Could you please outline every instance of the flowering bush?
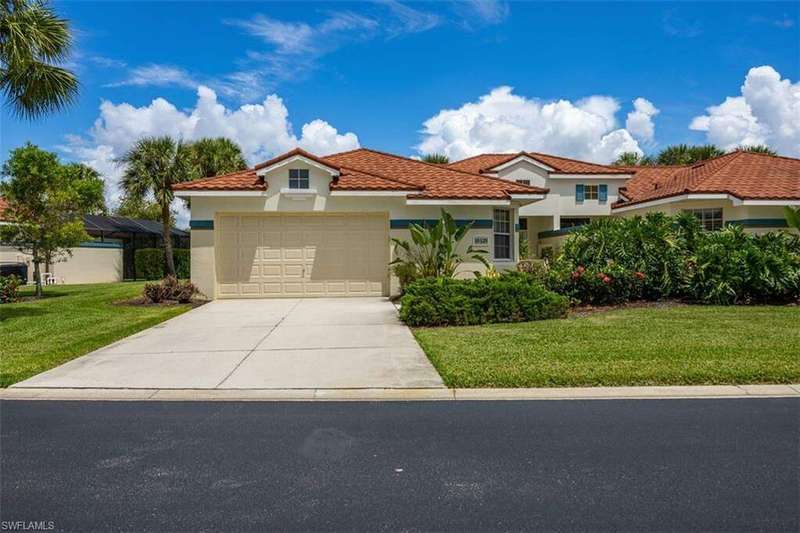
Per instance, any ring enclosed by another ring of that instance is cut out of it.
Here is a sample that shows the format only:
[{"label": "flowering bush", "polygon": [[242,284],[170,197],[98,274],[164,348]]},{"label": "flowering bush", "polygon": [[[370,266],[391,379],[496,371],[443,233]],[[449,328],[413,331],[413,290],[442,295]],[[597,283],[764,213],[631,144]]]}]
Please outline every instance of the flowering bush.
[{"label": "flowering bush", "polygon": [[565,263],[559,262],[551,270],[547,281],[550,288],[569,297],[576,302],[598,305],[614,304],[643,298],[643,294],[646,275],[639,271],[633,272],[613,262],[608,263],[604,268],[586,267],[579,265],[573,269]]},{"label": "flowering bush", "polygon": [[18,291],[21,281],[18,277],[14,275],[8,276],[0,276],[0,303],[12,303],[18,301]]}]

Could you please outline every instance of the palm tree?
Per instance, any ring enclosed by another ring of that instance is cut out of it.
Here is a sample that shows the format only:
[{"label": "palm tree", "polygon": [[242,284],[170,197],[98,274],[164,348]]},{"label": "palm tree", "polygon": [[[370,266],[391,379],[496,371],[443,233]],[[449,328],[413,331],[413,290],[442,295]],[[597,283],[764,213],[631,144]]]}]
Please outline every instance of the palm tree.
[{"label": "palm tree", "polygon": [[126,166],[122,178],[122,186],[128,197],[143,199],[150,194],[160,206],[165,258],[165,271],[167,275],[175,276],[171,235],[172,231],[172,219],[170,208],[174,195],[171,186],[184,181],[188,181],[197,177],[193,166],[191,149],[187,144],[168,136],[148,137],[138,140],[117,162]]},{"label": "palm tree", "polygon": [[778,156],[778,153],[765,145],[743,145],[735,148],[734,151],[744,151],[746,152],[764,154],[774,156]]},{"label": "palm tree", "polygon": [[247,168],[241,149],[236,143],[225,137],[201,138],[190,145],[197,171],[201,177],[209,177],[233,172]]},{"label": "palm tree", "polygon": [[43,1],[35,0],[0,0],[0,89],[4,94],[8,104],[17,115],[30,119],[64,108],[74,100],[77,94],[78,82],[73,73],[57,65],[68,57],[72,41],[68,21],[57,16],[52,8]]},{"label": "palm tree", "polygon": [[726,153],[714,145],[698,145],[692,146],[683,144],[668,146],[659,153],[656,159],[657,164],[662,165],[687,165],[720,156]]},{"label": "palm tree", "polygon": [[449,164],[449,158],[447,155],[438,153],[429,153],[431,154],[426,154],[422,156],[421,160],[428,163],[435,164]]},{"label": "palm tree", "polygon": [[624,152],[618,156],[616,160],[611,164],[614,166],[636,166],[640,165],[641,156],[636,152]]}]

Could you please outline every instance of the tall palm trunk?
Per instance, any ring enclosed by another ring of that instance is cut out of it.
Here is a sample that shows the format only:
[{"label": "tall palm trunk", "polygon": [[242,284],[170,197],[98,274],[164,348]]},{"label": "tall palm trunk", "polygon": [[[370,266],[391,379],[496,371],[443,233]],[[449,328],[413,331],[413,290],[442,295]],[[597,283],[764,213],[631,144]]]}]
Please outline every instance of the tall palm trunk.
[{"label": "tall palm trunk", "polygon": [[165,274],[168,276],[176,276],[173,255],[173,250],[171,236],[171,217],[169,204],[164,204],[162,207],[162,217],[163,239],[165,258]]}]

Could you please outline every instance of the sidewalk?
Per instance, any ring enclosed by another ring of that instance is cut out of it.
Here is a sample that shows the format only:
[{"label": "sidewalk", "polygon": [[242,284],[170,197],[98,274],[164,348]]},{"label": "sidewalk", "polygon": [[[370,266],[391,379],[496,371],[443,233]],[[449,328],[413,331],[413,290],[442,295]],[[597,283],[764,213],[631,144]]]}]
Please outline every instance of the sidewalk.
[{"label": "sidewalk", "polygon": [[139,389],[105,388],[12,388],[0,390],[0,400],[88,400],[153,401],[385,401],[504,400],[556,400],[729,398],[800,397],[800,384],[784,385],[668,386],[557,388],[483,389],[405,388],[324,389]]}]

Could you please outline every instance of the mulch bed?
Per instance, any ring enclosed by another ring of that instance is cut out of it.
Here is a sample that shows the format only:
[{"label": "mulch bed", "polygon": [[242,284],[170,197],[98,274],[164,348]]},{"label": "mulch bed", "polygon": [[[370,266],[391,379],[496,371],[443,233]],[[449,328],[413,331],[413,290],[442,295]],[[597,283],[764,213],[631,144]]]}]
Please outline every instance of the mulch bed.
[{"label": "mulch bed", "polygon": [[140,296],[138,297],[114,302],[115,305],[126,306],[157,307],[168,307],[182,305],[189,305],[193,308],[199,307],[209,302],[207,300],[192,300],[191,302],[184,304],[174,300],[167,300],[157,303],[151,302]]}]

